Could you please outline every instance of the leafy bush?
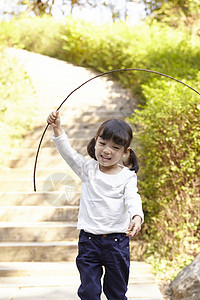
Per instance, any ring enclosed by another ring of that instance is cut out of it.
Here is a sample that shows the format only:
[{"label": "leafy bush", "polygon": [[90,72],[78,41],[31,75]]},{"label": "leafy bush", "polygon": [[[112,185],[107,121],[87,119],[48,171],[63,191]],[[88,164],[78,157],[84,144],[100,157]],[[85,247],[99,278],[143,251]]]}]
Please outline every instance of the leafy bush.
[{"label": "leafy bush", "polygon": [[[142,110],[136,110],[130,120],[138,129],[135,134],[136,148],[138,144],[141,159],[145,162],[142,169],[140,183],[146,214],[146,219],[148,227],[144,236],[149,244],[148,253],[156,267],[161,266],[160,261],[168,267],[170,262],[174,267],[167,275],[173,278],[184,264],[190,260],[200,251],[200,247],[199,243],[200,239],[200,217],[199,219],[200,205],[199,176],[200,172],[200,97],[189,90],[175,83],[171,83],[158,79],[150,85],[143,85],[143,91],[147,100],[146,104]],[[200,76],[200,71],[197,75],[197,82]]]},{"label": "leafy bush", "polygon": [[25,49],[30,51],[60,58],[59,57],[59,52],[62,52],[62,49],[60,41],[60,36],[59,32],[65,25],[45,15],[40,18],[33,18],[25,16],[20,17],[11,19],[11,21],[7,22],[1,22],[0,31],[0,43],[1,43],[10,47],[16,47]]},{"label": "leafy bush", "polygon": [[0,161],[0,165],[7,165],[7,161],[11,153],[13,148],[19,144],[20,140],[25,133],[29,128],[31,120],[31,116],[33,112],[33,102],[29,99],[33,99],[33,90],[29,78],[17,62],[16,60],[12,59],[7,55],[6,50],[1,47],[0,50],[0,66],[1,64],[0,73],[0,150],[1,154]]}]

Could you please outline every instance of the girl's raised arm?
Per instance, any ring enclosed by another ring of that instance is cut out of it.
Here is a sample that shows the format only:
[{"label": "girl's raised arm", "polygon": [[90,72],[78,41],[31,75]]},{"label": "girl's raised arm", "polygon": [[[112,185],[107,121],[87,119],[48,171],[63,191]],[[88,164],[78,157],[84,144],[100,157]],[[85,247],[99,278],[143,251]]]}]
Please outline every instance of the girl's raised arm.
[{"label": "girl's raised arm", "polygon": [[74,149],[71,146],[68,139],[66,134],[61,125],[61,123],[59,111],[57,111],[49,114],[47,118],[47,122],[52,126],[53,132],[52,139],[56,145],[57,148],[60,154],[67,163],[77,175],[81,178],[82,176],[85,163],[87,160],[79,153]]}]

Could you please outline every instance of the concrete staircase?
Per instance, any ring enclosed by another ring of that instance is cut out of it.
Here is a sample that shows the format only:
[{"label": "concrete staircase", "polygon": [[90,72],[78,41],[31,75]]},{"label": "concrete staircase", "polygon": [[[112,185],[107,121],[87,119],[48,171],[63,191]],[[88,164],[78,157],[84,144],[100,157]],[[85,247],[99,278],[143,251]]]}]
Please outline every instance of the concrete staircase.
[{"label": "concrete staircase", "polygon": [[[54,73],[58,72],[56,65],[60,68],[61,78],[64,72],[71,71],[72,76],[67,75],[67,86],[62,85],[62,90],[67,88],[73,77],[80,75],[78,78],[81,83],[89,77],[94,76],[90,71],[64,63],[65,67],[61,68],[60,61],[24,51],[8,49],[9,55],[15,55],[23,62],[37,92],[37,101],[38,110],[32,120],[32,129],[24,138],[20,148],[13,150],[7,167],[1,169],[0,178],[0,299],[71,299],[77,299],[76,292],[79,282],[79,277],[74,263],[77,252],[77,243],[78,233],[76,226],[80,195],[80,180],[65,163],[58,153],[51,139],[52,130],[49,128],[44,139],[39,156],[36,176],[37,192],[33,192],[33,166],[39,139],[45,126],[45,121],[49,112],[55,109],[54,100],[56,92],[61,94],[61,87],[59,79],[55,75],[47,80],[46,84],[41,85],[44,69],[54,66]],[[122,89],[112,81],[104,78],[91,87],[95,100],[88,95],[89,90],[83,90],[83,96],[78,95],[75,103],[70,101],[62,111],[62,118],[72,146],[84,155],[87,155],[86,150],[87,143],[94,135],[99,125],[105,120],[112,117],[123,119],[131,114],[134,104],[129,94]],[[146,276],[144,270],[142,285],[145,281],[155,290],[151,297],[137,299],[162,299],[152,275],[150,266],[143,263],[143,270],[146,265]],[[142,241],[132,241],[132,254],[133,260],[139,260],[146,247]],[[131,277],[130,286],[138,280]],[[49,85],[49,81],[53,81],[53,88]],[[137,266],[141,271],[141,264]],[[48,70],[44,72],[49,75]]]},{"label": "concrete staircase", "polygon": [[[76,229],[80,195],[80,180],[66,164],[58,153],[51,139],[51,129],[48,130],[46,139],[43,146],[39,157],[36,176],[37,192],[33,192],[33,180],[32,180],[34,160],[36,151],[32,146],[35,142],[35,135],[38,139],[38,130],[33,129],[25,138],[23,142],[22,148],[14,150],[10,158],[9,167],[1,170],[0,181],[0,221],[0,262],[11,261],[19,261],[23,262],[36,261],[68,261],[75,260],[77,252],[77,244],[78,232]],[[74,125],[72,131],[68,125],[68,130],[71,144],[82,154],[86,156],[86,146],[89,139],[93,137],[94,133],[94,129],[88,122],[73,120],[71,114],[70,124],[79,124],[75,132]],[[110,116],[124,118],[117,112],[110,111]],[[144,246],[142,242],[133,242],[132,245]],[[100,124],[105,118],[105,116],[98,120]],[[87,127],[86,134],[84,131],[84,127]],[[74,138],[71,135],[80,137]],[[136,259],[141,255],[137,254]],[[107,110],[104,114],[108,114]]]}]

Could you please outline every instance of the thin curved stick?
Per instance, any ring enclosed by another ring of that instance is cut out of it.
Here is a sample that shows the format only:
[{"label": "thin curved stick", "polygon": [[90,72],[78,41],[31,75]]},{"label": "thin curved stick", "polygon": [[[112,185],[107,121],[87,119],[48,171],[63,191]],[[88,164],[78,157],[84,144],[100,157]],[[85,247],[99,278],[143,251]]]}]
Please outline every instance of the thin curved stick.
[{"label": "thin curved stick", "polygon": [[[118,69],[106,72],[95,76],[84,82],[76,88],[71,92],[68,95],[59,106],[56,110],[56,111],[60,110],[60,109],[62,106],[73,93],[89,82],[97,78],[102,76],[111,74],[112,73],[126,71],[139,71],[152,73],[163,76],[176,81],[184,85],[189,88],[195,92],[200,95],[200,94],[198,91],[187,84],[173,77],[159,72],[146,69],[134,68],[128,68],[124,69]],[[37,162],[41,145],[46,132],[48,128],[49,124],[48,123],[44,130],[40,140],[36,154],[34,166],[33,178],[34,190],[36,193],[36,172]]]}]

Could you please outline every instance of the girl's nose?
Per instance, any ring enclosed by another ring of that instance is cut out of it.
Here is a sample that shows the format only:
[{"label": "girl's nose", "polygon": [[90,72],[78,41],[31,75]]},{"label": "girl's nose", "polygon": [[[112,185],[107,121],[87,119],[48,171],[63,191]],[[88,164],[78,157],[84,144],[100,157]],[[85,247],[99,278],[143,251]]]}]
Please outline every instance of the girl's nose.
[{"label": "girl's nose", "polygon": [[107,154],[108,153],[110,153],[110,149],[111,148],[108,147],[104,148],[103,152]]}]

